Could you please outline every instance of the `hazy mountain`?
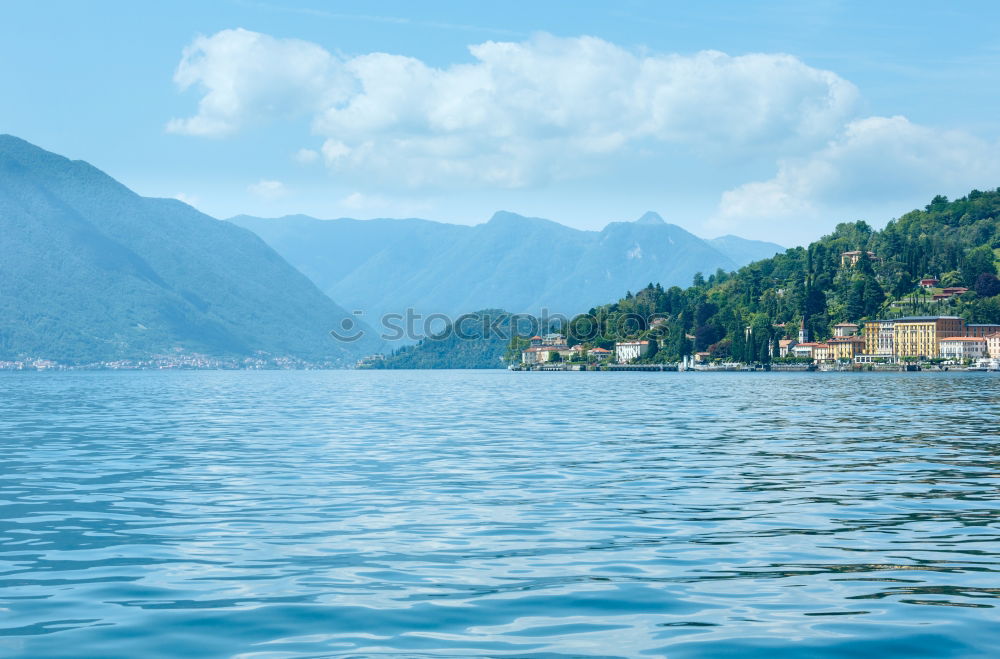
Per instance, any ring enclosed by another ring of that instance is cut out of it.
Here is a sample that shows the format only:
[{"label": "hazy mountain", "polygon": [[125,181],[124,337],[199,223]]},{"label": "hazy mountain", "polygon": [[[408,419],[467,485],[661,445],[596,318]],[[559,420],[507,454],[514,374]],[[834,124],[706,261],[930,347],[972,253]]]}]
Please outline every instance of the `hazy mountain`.
[{"label": "hazy mountain", "polygon": [[747,239],[732,235],[727,235],[706,241],[706,242],[720,252],[724,254],[740,266],[746,265],[750,263],[772,257],[776,254],[784,252],[786,248],[774,243]]},{"label": "hazy mountain", "polygon": [[737,259],[679,227],[668,223],[652,212],[633,222],[613,222],[601,231],[581,231],[544,219],[527,217],[500,211],[487,222],[473,226],[454,225],[419,219],[321,220],[299,215],[273,219],[238,216],[230,220],[254,231],[333,298],[350,310],[365,310],[369,319],[413,308],[422,314],[443,313],[451,316],[476,309],[501,307],[516,312],[536,312],[543,308],[567,314],[583,311],[616,297],[623,290],[638,289],[653,281],[668,286],[689,284],[695,272],[712,273],[718,268],[733,270],[742,265],[755,240],[732,252],[744,255]]},{"label": "hazy mountain", "polygon": [[8,135],[0,136],[0,359],[36,357],[76,362],[138,357],[182,351],[224,356],[250,355],[259,352],[274,356],[345,360],[371,346],[371,341],[341,345],[328,335],[348,315],[252,232],[203,214],[177,200],[143,198],[86,162],[69,160]]}]

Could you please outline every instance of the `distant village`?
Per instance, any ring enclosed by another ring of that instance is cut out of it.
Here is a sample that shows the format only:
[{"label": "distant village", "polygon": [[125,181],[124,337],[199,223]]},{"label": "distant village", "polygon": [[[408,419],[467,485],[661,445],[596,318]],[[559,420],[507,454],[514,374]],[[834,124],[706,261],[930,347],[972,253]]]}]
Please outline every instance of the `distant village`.
[{"label": "distant village", "polygon": [[[951,315],[913,315],[895,318],[839,323],[832,327],[833,336],[825,341],[812,341],[804,320],[799,325],[797,338],[779,339],[776,346],[770,340],[767,351],[773,358],[764,368],[776,370],[916,370],[925,366],[966,368],[971,370],[1000,371],[1000,324],[967,323],[962,317]],[[585,370],[589,368],[615,370],[626,368],[658,370],[751,370],[753,365],[721,362],[708,352],[695,352],[676,365],[650,364],[650,358],[662,347],[655,338],[615,342],[613,350],[582,345],[568,346],[564,335],[554,333],[530,338],[528,347],[521,352],[520,364],[510,364],[513,370]],[[968,292],[969,288],[957,286],[939,288],[940,280],[929,277],[919,281],[917,290],[933,303],[947,304],[949,300]],[[848,251],[841,254],[841,267],[853,267],[863,260],[879,260],[874,252]],[[900,311],[906,303],[897,299],[887,311]],[[774,326],[775,335],[789,335],[784,324]],[[653,328],[664,319],[655,319],[649,325]]]},{"label": "distant village", "polygon": [[[1000,370],[1000,324],[971,324],[956,316],[913,316],[893,319],[867,321],[862,325],[847,322],[834,325],[834,336],[823,342],[812,342],[803,322],[800,326],[797,339],[778,340],[777,356],[782,364],[774,364],[774,370],[808,370],[804,368],[794,369],[796,363],[802,366],[851,368],[860,370],[868,367],[930,364],[959,366],[982,370]],[[650,343],[656,339],[615,342],[613,351],[598,347],[588,348],[582,344],[568,346],[563,334],[553,333],[530,338],[529,347],[522,350],[520,364],[513,367],[519,370],[582,370],[573,366],[611,367],[639,364],[656,349]],[[713,370],[710,352],[698,352],[680,364],[682,368]],[[729,364],[733,371],[743,365]],[[728,366],[716,362],[715,367]]]},{"label": "distant village", "polygon": [[15,360],[0,360],[0,371],[32,371],[107,370],[294,370],[335,368],[340,365],[330,362],[313,362],[291,357],[265,357],[223,358],[194,353],[158,356],[145,359],[124,359],[85,363],[67,363],[49,359],[35,358],[26,358]]}]

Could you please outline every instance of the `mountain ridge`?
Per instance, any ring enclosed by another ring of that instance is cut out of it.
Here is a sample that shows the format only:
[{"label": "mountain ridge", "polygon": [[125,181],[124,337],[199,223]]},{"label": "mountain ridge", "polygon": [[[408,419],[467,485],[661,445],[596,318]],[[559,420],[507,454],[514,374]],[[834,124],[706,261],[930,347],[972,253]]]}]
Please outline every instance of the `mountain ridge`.
[{"label": "mountain ridge", "polygon": [[707,275],[717,269],[736,270],[753,250],[766,254],[784,250],[780,246],[758,241],[726,242],[715,245],[649,211],[637,220],[612,222],[600,230],[579,230],[550,220],[499,210],[486,221],[475,225],[452,224],[416,218],[359,220],[351,218],[325,220],[299,215],[268,219],[239,214],[229,220],[255,232],[316,283],[327,294],[354,309],[364,310],[371,317],[413,309],[422,314],[441,313],[453,316],[474,309],[501,308],[534,314],[544,309],[569,315],[602,303],[625,289],[637,289],[654,280],[686,285],[698,270]]},{"label": "mountain ridge", "polygon": [[28,357],[70,362],[84,362],[144,358],[152,355],[194,353],[218,356],[270,356],[348,362],[362,347],[336,343],[328,333],[349,316],[252,232],[210,217],[177,200],[142,197],[86,161],[70,160],[14,136],[2,135],[0,141],[0,361]]}]

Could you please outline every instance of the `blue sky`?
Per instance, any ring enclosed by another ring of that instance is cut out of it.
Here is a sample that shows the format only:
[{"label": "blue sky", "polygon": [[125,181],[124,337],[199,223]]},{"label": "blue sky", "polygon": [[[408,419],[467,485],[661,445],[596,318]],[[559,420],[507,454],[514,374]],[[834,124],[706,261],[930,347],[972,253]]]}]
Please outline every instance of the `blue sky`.
[{"label": "blue sky", "polygon": [[1000,6],[993,3],[774,2],[753,6],[748,3],[584,2],[239,2],[7,2],[0,4],[0,129],[67,156],[88,160],[144,195],[182,198],[218,218],[241,213],[269,216],[300,212],[322,217],[418,217],[477,224],[499,209],[546,217],[580,228],[600,228],[610,220],[635,218],[648,208],[706,238],[728,233],[792,244],[809,241],[843,220],[866,219],[877,225],[942,193],[957,197],[970,189],[999,187]]}]

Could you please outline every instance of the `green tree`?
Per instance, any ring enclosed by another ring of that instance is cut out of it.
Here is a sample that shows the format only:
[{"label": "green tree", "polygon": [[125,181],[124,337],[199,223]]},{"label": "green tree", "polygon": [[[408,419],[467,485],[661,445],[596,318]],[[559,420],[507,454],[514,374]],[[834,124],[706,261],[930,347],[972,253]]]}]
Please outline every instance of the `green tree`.
[{"label": "green tree", "polygon": [[986,273],[995,275],[997,273],[993,251],[989,245],[980,245],[969,250],[966,254],[961,270],[964,285],[969,286],[974,286],[980,274]]}]

